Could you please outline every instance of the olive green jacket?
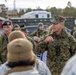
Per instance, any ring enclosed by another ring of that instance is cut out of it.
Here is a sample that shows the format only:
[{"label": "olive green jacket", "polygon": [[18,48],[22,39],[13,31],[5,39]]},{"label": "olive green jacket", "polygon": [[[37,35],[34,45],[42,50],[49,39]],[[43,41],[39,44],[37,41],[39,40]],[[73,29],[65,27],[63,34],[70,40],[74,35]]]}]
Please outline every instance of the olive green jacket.
[{"label": "olive green jacket", "polygon": [[45,37],[46,33],[47,34],[49,33],[45,30],[41,30],[37,29],[37,30],[31,33],[30,35],[31,37],[36,36],[40,38]]},{"label": "olive green jacket", "polygon": [[6,60],[7,50],[7,45],[8,41],[6,36],[7,35],[4,34],[0,35],[0,60],[3,64]]}]

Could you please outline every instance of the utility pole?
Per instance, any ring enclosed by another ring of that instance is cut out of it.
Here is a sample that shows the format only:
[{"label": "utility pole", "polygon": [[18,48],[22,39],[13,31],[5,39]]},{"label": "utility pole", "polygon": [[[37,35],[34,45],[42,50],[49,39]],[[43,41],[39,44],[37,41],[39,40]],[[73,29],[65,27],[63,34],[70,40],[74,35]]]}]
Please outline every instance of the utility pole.
[{"label": "utility pole", "polygon": [[6,19],[8,19],[8,7],[6,7]]},{"label": "utility pole", "polygon": [[16,10],[16,0],[14,0],[14,10]]},{"label": "utility pole", "polygon": [[13,13],[14,11],[13,15],[14,13],[14,17],[18,17],[17,14],[16,4],[16,0],[14,0],[13,4],[14,6]]},{"label": "utility pole", "polygon": [[7,0],[5,0],[6,4],[6,10],[5,8],[6,14],[6,19],[8,19],[8,5]]}]

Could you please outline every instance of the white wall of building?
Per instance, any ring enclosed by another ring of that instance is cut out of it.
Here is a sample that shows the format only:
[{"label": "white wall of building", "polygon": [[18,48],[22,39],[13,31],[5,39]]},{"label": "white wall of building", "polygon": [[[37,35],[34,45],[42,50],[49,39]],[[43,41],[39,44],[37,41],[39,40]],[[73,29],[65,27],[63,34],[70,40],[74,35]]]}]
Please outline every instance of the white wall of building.
[{"label": "white wall of building", "polygon": [[74,21],[75,23],[76,26],[76,20]]},{"label": "white wall of building", "polygon": [[[51,18],[51,12],[43,11],[30,11],[32,12],[25,13],[25,14],[21,16],[21,18],[25,18],[29,19],[33,18],[37,18],[38,15],[38,18],[47,18]],[[49,17],[48,16],[49,14]]]}]

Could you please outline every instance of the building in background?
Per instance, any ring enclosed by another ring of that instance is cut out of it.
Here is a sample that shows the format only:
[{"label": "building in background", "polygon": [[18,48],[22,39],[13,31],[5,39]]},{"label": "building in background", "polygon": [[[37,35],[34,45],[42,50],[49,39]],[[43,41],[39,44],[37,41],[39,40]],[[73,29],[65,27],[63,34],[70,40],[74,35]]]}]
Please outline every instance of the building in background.
[{"label": "building in background", "polygon": [[6,18],[0,17],[0,35],[1,35],[3,31],[2,27],[2,23],[5,19]]},{"label": "building in background", "polygon": [[30,11],[32,12],[25,13],[25,14],[21,16],[21,18],[26,19],[32,19],[30,18],[35,19],[39,18],[37,19],[42,18],[51,18],[51,12],[43,11]]},{"label": "building in background", "polygon": [[2,27],[2,23],[5,19],[6,18],[0,17],[0,30]]}]

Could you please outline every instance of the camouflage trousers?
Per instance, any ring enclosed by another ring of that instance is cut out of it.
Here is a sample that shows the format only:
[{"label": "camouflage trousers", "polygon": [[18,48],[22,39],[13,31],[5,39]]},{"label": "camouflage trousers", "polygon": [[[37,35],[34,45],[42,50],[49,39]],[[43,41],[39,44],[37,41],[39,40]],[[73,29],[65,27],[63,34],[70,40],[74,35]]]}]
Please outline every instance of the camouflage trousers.
[{"label": "camouflage trousers", "polygon": [[58,62],[51,61],[47,61],[47,65],[49,68],[52,74],[53,75],[60,75],[61,72],[65,64],[65,62],[58,61]]}]

